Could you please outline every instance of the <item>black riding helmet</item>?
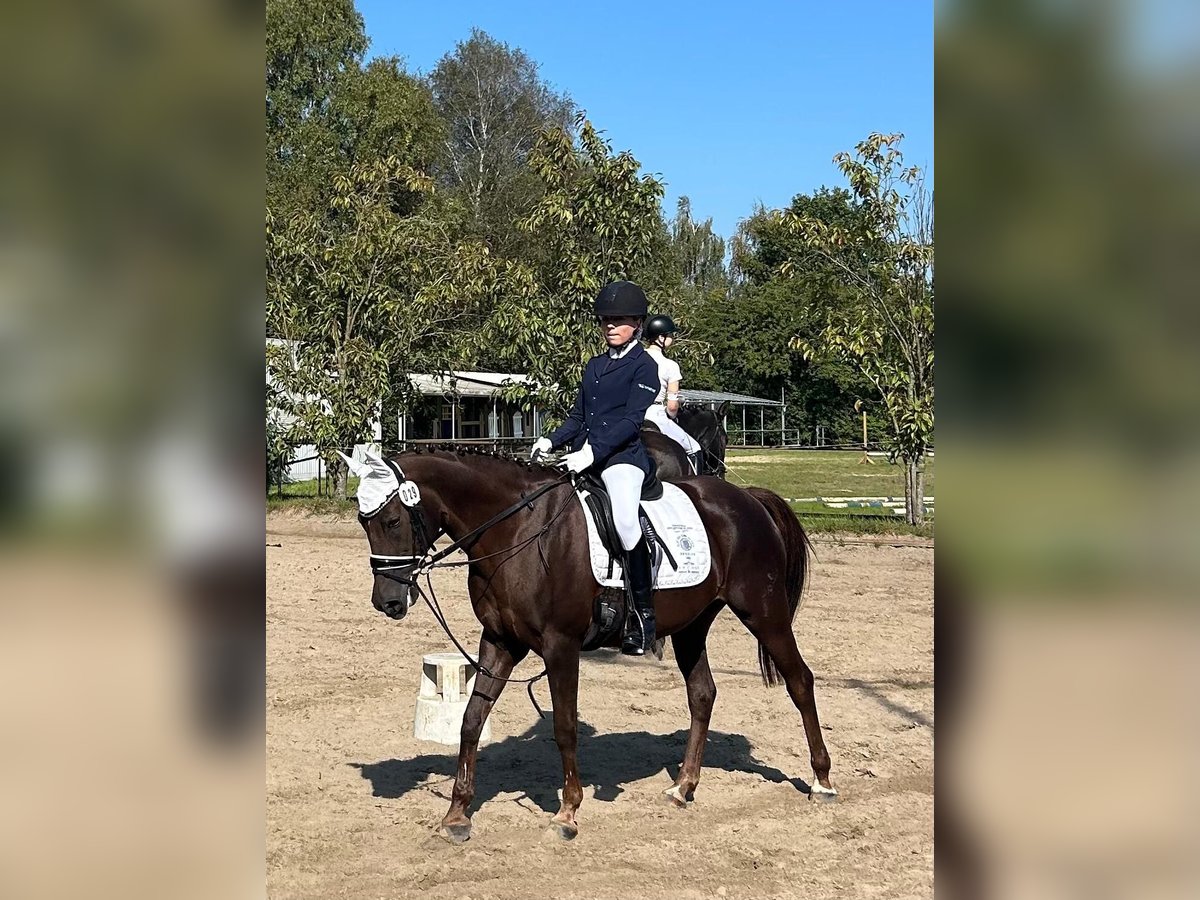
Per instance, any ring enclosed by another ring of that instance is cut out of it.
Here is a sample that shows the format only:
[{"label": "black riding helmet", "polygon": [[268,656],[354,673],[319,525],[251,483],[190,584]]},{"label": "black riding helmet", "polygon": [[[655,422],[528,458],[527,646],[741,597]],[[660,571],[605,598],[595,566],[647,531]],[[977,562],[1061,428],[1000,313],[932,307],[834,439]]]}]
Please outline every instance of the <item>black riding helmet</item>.
[{"label": "black riding helmet", "polygon": [[658,314],[648,320],[643,329],[643,339],[650,342],[654,342],[660,337],[675,334],[678,330],[672,319],[668,315]]},{"label": "black riding helmet", "polygon": [[637,284],[627,281],[616,281],[605,286],[597,295],[594,306],[594,312],[597,317],[621,317],[625,316],[644,317],[648,314],[648,301],[643,291]]}]

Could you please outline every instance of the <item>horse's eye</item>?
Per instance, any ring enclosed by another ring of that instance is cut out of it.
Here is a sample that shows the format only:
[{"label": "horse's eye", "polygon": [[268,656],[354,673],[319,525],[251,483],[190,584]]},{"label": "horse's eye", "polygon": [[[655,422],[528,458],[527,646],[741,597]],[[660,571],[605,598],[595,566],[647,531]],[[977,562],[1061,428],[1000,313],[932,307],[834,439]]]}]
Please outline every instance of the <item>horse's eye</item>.
[{"label": "horse's eye", "polygon": [[384,524],[386,529],[390,530],[394,529],[400,526],[401,522],[399,518],[393,518],[387,520]]}]

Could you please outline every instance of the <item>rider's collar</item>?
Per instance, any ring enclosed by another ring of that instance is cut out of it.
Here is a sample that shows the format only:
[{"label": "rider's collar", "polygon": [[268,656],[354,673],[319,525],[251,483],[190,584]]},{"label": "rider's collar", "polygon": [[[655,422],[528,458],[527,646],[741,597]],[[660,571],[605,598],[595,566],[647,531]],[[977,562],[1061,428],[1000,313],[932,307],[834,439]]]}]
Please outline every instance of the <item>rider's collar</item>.
[{"label": "rider's collar", "polygon": [[607,347],[607,355],[613,359],[620,359],[627,355],[638,343],[638,335],[636,334],[624,345],[620,347]]}]

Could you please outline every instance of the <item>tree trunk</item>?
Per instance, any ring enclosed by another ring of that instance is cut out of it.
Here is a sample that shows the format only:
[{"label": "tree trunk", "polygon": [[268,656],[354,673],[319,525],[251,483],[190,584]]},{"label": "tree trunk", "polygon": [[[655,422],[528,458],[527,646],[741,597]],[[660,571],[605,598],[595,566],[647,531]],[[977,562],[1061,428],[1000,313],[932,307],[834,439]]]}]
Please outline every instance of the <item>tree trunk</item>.
[{"label": "tree trunk", "polygon": [[920,513],[918,524],[923,524],[925,520],[924,515],[924,498],[925,484],[924,455],[921,456],[916,475],[916,491],[917,507]]},{"label": "tree trunk", "polygon": [[924,522],[924,513],[923,496],[924,484],[923,457],[919,455],[905,460],[905,497],[906,523],[913,526],[921,526]]},{"label": "tree trunk", "polygon": [[909,459],[901,457],[904,464],[904,486],[905,508],[905,518],[906,524],[913,525],[913,505],[912,490],[913,484],[912,480],[911,463]]},{"label": "tree trunk", "polygon": [[330,476],[333,487],[332,495],[339,500],[347,500],[347,488],[348,470],[345,464],[339,459],[329,465]]}]

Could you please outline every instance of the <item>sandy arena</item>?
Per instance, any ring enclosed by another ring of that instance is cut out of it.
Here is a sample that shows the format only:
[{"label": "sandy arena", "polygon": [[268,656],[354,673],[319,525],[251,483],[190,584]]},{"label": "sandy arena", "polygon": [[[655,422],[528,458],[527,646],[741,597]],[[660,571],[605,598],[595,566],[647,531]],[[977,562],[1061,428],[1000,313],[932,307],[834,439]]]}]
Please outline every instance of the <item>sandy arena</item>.
[{"label": "sandy arena", "polygon": [[[727,610],[709,633],[709,655],[718,691],[700,784],[688,810],[675,810],[661,797],[682,759],[689,722],[684,686],[668,647],[664,660],[630,660],[607,651],[585,656],[581,669],[579,762],[585,789],[578,839],[566,843],[546,832],[562,781],[550,718],[540,722],[521,685],[509,687],[491,716],[492,742],[481,747],[471,841],[455,847],[433,834],[448,806],[457,748],[414,740],[412,730],[422,654],[453,649],[422,603],[397,623],[371,608],[366,540],[356,521],[274,514],[267,519],[267,690],[268,888],[271,898],[610,898],[876,898],[933,896],[933,553],[932,548],[821,544],[795,629],[801,650],[816,676],[816,697],[840,799],[830,806],[807,802],[808,753],[800,718],[783,687],[766,689],[758,673],[755,641]],[[434,583],[455,634],[474,651],[480,631],[466,596],[464,571],[440,571]],[[525,677],[541,670],[532,654],[515,673]],[[545,680],[535,686],[540,704],[550,707]]]}]

